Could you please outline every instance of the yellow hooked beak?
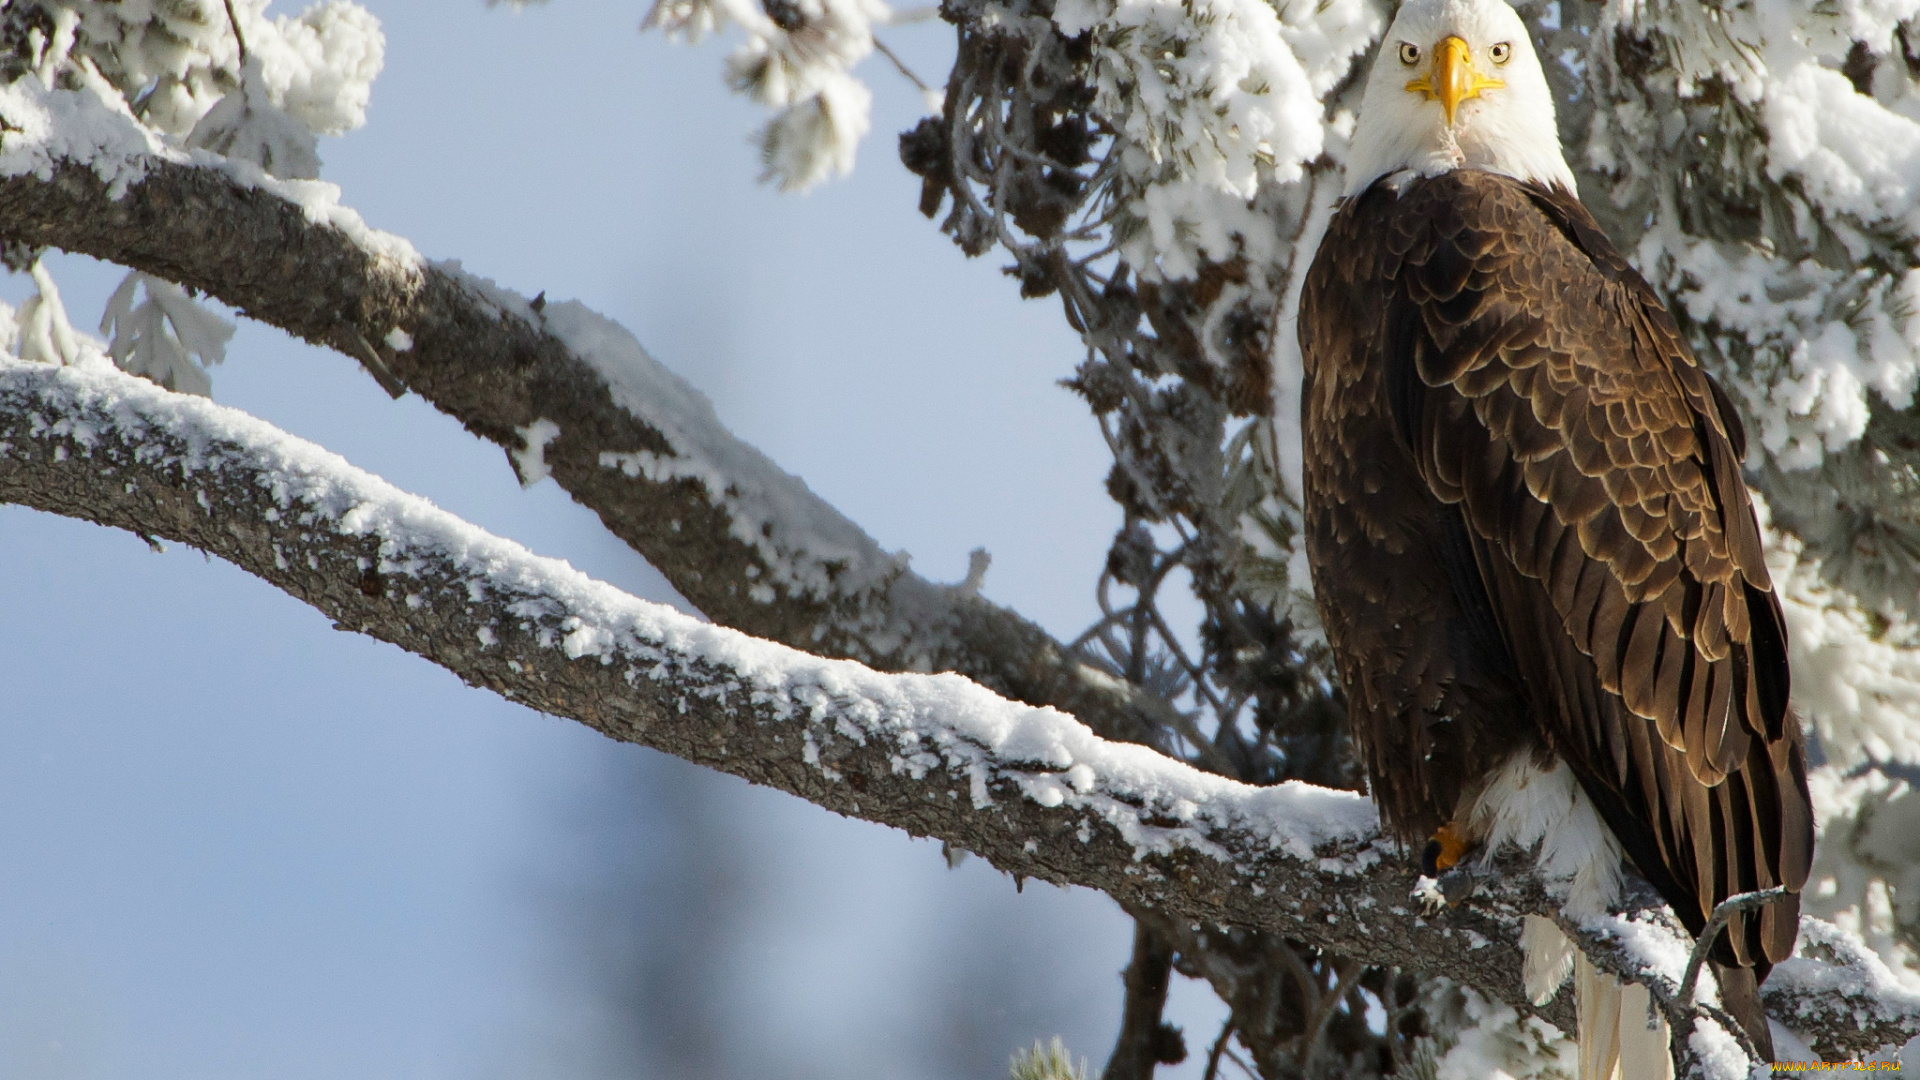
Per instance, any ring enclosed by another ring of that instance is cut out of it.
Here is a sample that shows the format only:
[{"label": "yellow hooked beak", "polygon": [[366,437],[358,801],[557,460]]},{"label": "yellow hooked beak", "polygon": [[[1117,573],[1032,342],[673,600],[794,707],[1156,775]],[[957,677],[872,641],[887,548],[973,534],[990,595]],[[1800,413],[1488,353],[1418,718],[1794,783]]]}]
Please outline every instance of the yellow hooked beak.
[{"label": "yellow hooked beak", "polygon": [[1475,70],[1470,46],[1460,36],[1450,35],[1440,41],[1434,52],[1430,70],[1426,76],[1407,82],[1406,91],[1422,93],[1427,100],[1439,100],[1445,113],[1448,126],[1453,126],[1459,103],[1478,97],[1484,90],[1505,87],[1504,81],[1482,75]]}]

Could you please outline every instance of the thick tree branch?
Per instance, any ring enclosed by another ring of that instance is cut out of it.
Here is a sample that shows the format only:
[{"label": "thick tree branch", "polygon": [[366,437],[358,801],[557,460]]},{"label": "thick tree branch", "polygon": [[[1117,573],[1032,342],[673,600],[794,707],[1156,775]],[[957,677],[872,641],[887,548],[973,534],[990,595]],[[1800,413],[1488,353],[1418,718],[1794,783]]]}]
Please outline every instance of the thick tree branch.
[{"label": "thick tree branch", "polygon": [[[225,559],[324,612],[340,627],[383,639],[528,706],[791,793],[837,812],[940,838],[1014,873],[1088,887],[1182,923],[1260,928],[1370,963],[1400,965],[1454,978],[1520,1006],[1519,917],[1553,906],[1515,854],[1481,897],[1432,921],[1411,905],[1409,861],[1378,836],[1374,808],[1361,795],[1293,782],[1258,788],[1199,771],[1145,748],[1105,741],[1060,712],[1014,704],[954,675],[884,675],[848,661],[822,659],[640,601],[471,526],[255,419],[200,399],[170,393],[104,366],[66,369],[0,360],[0,499],[191,545]],[[1795,960],[1769,1002],[1831,1055],[1901,1043],[1920,1026],[1920,1002],[1833,930],[1810,922],[1810,940],[1846,966]],[[1688,953],[1659,908],[1576,929],[1606,967],[1676,983]],[[1570,1019],[1564,996],[1547,1014],[1564,1026]]]},{"label": "thick tree branch", "polygon": [[715,621],[822,655],[848,657],[888,671],[954,670],[1015,699],[1069,710],[1107,736],[1143,742],[1164,705],[1078,661],[1036,625],[971,593],[922,579],[788,473],[724,430],[700,394],[646,355],[627,332],[576,304],[533,303],[447,265],[428,265],[401,239],[369,230],[324,183],[275,180],[244,164],[172,151],[86,93],[44,90],[27,77],[0,92],[0,238],[77,252],[150,273],[213,295],[252,317],[355,358],[386,386],[411,390],[510,454],[524,481],[550,475]]}]

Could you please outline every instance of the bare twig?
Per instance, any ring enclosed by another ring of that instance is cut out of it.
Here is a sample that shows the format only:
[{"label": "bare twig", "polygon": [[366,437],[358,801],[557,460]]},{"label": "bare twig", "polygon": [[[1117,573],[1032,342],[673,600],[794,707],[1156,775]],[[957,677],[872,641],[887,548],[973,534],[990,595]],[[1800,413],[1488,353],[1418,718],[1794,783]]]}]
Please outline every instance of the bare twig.
[{"label": "bare twig", "polygon": [[924,94],[932,93],[931,87],[905,64],[905,62],[875,34],[873,41],[876,51],[880,52],[894,67],[898,72]]},{"label": "bare twig", "polygon": [[1697,940],[1678,988],[1678,996],[1683,1003],[1693,1004],[1700,971],[1720,933],[1734,914],[1755,909],[1776,901],[1787,895],[1789,891],[1783,886],[1733,895],[1716,906]]},{"label": "bare twig", "polygon": [[230,27],[236,42],[240,65],[244,70],[248,57],[248,51],[245,39],[234,7],[233,0],[224,0],[225,8],[229,21]]},{"label": "bare twig", "polygon": [[1220,1061],[1229,1041],[1235,1030],[1234,1020],[1230,1017],[1223,1025],[1220,1033],[1211,1047],[1202,1080],[1216,1080]]}]

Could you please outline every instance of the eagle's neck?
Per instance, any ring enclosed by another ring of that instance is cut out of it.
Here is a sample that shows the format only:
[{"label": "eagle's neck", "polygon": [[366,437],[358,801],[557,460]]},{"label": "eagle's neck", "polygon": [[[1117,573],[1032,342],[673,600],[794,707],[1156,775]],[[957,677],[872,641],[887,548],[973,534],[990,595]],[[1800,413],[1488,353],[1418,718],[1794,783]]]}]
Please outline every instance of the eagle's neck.
[{"label": "eagle's neck", "polygon": [[1550,126],[1544,139],[1521,138],[1491,117],[1483,117],[1487,122],[1457,132],[1428,125],[1393,126],[1387,123],[1368,125],[1364,120],[1356,130],[1346,163],[1346,196],[1361,194],[1381,177],[1405,172],[1413,176],[1435,176],[1458,169],[1475,169],[1576,192],[1577,184]]}]

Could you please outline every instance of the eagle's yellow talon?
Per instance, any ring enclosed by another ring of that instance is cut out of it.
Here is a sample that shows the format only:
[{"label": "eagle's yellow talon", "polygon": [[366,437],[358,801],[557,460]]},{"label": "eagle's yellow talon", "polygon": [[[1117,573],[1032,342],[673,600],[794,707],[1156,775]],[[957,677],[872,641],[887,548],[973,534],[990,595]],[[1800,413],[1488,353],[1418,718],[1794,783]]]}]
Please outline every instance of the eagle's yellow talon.
[{"label": "eagle's yellow talon", "polygon": [[1422,859],[1424,873],[1435,878],[1457,865],[1469,850],[1471,845],[1450,823],[1441,826],[1429,841]]}]

